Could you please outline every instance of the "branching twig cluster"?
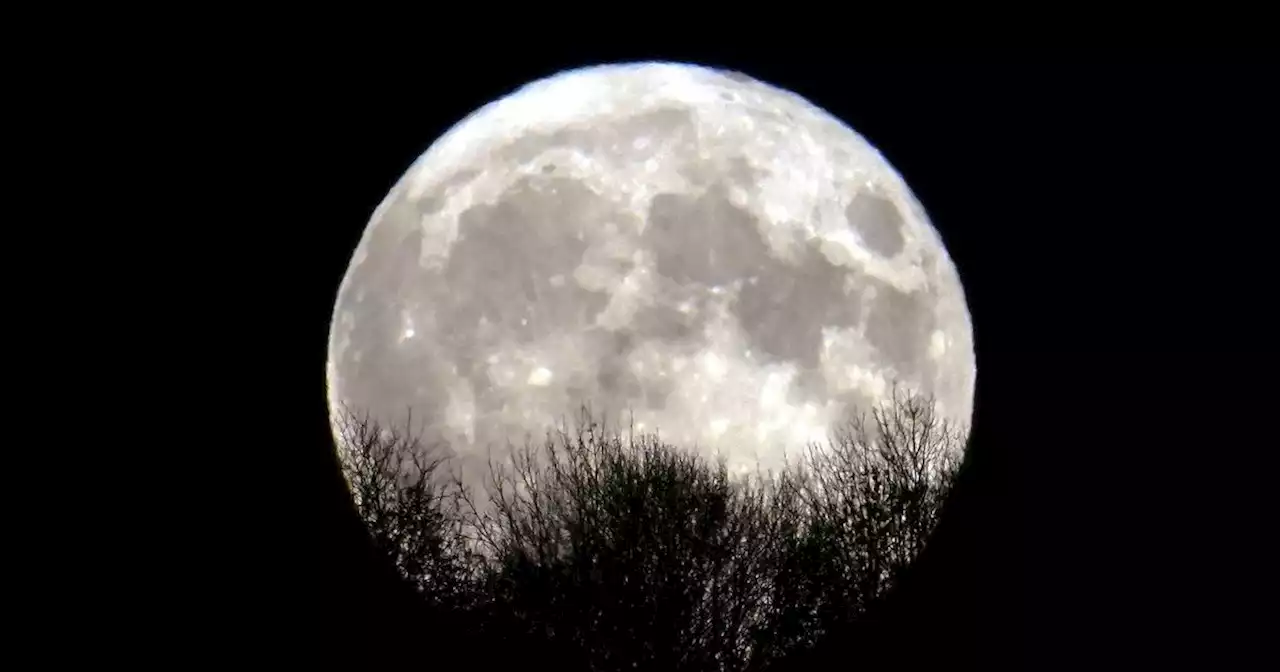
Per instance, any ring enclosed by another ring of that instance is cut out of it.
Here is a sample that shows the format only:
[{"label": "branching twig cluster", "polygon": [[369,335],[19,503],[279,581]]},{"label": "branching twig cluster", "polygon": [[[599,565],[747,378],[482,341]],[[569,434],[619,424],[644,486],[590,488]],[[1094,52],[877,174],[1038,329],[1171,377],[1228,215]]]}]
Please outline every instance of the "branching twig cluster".
[{"label": "branching twig cluster", "polygon": [[434,604],[451,608],[467,606],[474,597],[476,563],[472,558],[465,531],[464,499],[451,483],[441,481],[436,475],[445,460],[420,443],[411,432],[382,429],[366,415],[347,413],[339,421],[339,442],[343,446],[342,465],[357,510],[368,528],[372,541],[404,577]]},{"label": "branching twig cluster", "polygon": [[433,605],[465,611],[497,638],[540,636],[564,651],[573,651],[589,669],[761,669],[864,613],[920,552],[935,525],[957,468],[963,432],[936,417],[931,401],[897,393],[892,401],[838,431],[829,447],[811,446],[801,461],[778,473],[731,479],[723,461],[711,462],[658,441],[657,436],[607,431],[584,410],[576,426],[551,432],[542,444],[527,443],[506,460],[490,459],[488,486],[478,493],[436,474],[443,463],[405,433],[384,432],[363,418],[347,417],[343,425],[344,467],[356,505],[376,545]]}]

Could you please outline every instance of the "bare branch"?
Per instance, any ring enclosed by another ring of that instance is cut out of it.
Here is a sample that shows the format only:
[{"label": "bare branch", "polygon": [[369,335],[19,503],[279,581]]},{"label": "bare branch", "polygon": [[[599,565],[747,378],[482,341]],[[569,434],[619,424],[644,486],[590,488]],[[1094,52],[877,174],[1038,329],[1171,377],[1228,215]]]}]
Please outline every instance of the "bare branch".
[{"label": "bare branch", "polygon": [[498,456],[490,452],[482,488],[466,487],[460,470],[445,478],[443,451],[424,448],[407,431],[384,432],[363,415],[342,418],[343,467],[353,498],[375,544],[429,602],[467,614],[477,626],[502,642],[532,637],[580,657],[590,669],[758,669],[812,646],[821,636],[865,614],[923,548],[937,521],[959,461],[961,432],[937,416],[932,400],[895,392],[891,401],[835,430],[828,446],[811,445],[780,472],[731,477],[723,459],[713,462],[661,442],[657,434],[612,431],[584,405],[575,420]]}]

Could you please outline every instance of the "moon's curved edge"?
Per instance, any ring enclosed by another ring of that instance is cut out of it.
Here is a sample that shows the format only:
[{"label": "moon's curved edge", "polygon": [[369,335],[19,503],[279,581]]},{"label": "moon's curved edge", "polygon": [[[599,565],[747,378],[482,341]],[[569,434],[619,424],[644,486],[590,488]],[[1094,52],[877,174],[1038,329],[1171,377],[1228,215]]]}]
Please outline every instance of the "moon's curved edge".
[{"label": "moon's curved edge", "polygon": [[[942,270],[953,278],[960,314],[974,350],[972,316],[958,270],[941,235],[919,199],[898,170],[877,147],[851,126],[801,95],[738,72],[704,65],[665,61],[642,61],[593,65],[561,71],[520,86],[469,113],[436,139],[408,166],[372,212],[336,292],[327,345],[326,378],[327,403],[335,439],[339,433],[340,409],[335,334],[343,297],[347,294],[352,275],[349,269],[361,263],[376,225],[405,192],[420,192],[448,177],[447,170],[435,170],[434,166],[463,165],[497,136],[515,136],[531,127],[554,127],[598,114],[598,109],[584,109],[596,87],[583,85],[598,83],[602,78],[624,72],[668,78],[688,87],[683,91],[690,96],[715,94],[716,90],[747,86],[761,89],[771,97],[802,109],[813,119],[828,124],[835,123],[858,148],[875,156],[869,164],[912,210],[908,219],[918,223],[917,233],[931,238],[941,256]],[[975,351],[969,384],[976,388],[977,369]],[[542,105],[543,101],[554,97],[555,105]],[[505,124],[507,128],[495,134],[494,128]],[[540,105],[537,114],[528,109]],[[969,422],[976,409],[970,408]],[[564,101],[577,101],[576,107]]]}]

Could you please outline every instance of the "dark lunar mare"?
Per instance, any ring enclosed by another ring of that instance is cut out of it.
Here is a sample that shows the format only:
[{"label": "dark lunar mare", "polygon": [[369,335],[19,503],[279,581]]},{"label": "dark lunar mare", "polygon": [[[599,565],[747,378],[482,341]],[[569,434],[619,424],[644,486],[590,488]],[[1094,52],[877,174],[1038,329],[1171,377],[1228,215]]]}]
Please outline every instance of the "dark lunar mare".
[{"label": "dark lunar mare", "polygon": [[[867,341],[896,367],[897,377],[931,384],[938,366],[924,355],[935,320],[936,295],[931,291],[904,293],[882,281],[832,264],[819,250],[820,240],[801,240],[799,264],[774,257],[753,214],[730,203],[728,192],[733,185],[751,190],[763,175],[738,156],[711,173],[691,156],[677,156],[689,178],[706,189],[698,195],[659,193],[651,200],[645,230],[635,242],[653,252],[658,279],[659,305],[641,306],[630,325],[617,333],[592,325],[611,299],[608,293],[586,289],[574,281],[574,270],[584,262],[590,239],[604,223],[629,217],[582,183],[560,175],[553,165],[537,175],[522,177],[491,204],[477,204],[459,215],[458,237],[441,271],[418,269],[422,238],[420,218],[440,210],[445,194],[481,174],[476,170],[462,170],[415,204],[407,199],[403,186],[394,190],[367,243],[368,262],[353,267],[343,309],[354,314],[346,335],[363,349],[349,348],[336,364],[342,373],[342,396],[351,406],[396,413],[410,406],[425,430],[443,421],[448,395],[440,382],[451,367],[474,387],[477,414],[500,411],[506,399],[491,387],[484,357],[510,337],[527,344],[577,329],[585,334],[583,356],[596,373],[591,379],[557,381],[582,402],[635,400],[653,409],[663,409],[674,383],[641,381],[625,362],[638,344],[656,340],[692,356],[700,348],[713,287],[744,281],[729,305],[759,363],[792,362],[800,372],[790,402],[827,399],[832,395],[819,369],[823,327],[857,327],[865,307]],[[598,155],[619,152],[637,161],[647,156],[630,145],[633,138],[697,140],[690,112],[672,108],[644,113],[606,125],[528,134],[497,150],[503,160],[528,162],[553,147],[575,147]],[[903,250],[902,216],[888,199],[864,193],[853,198],[845,212],[851,227],[871,251],[889,258]],[[435,325],[420,325],[421,338],[436,339],[435,352],[416,343],[398,344],[386,336],[403,330],[401,310],[415,316],[433,314]],[[844,292],[846,273],[855,273],[854,287],[875,289],[874,299]],[[837,398],[863,409],[872,401],[852,391]],[[687,314],[669,306],[689,301],[696,309]],[[630,271],[630,262],[617,262],[619,275]]]}]

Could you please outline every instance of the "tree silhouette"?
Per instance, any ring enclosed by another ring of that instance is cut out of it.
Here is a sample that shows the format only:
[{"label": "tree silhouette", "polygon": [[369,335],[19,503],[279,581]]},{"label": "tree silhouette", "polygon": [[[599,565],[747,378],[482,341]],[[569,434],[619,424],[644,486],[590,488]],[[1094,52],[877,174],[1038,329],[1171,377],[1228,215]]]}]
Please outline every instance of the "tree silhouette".
[{"label": "tree silhouette", "polygon": [[445,461],[406,432],[382,430],[364,416],[346,415],[341,425],[344,469],[357,510],[368,527],[372,543],[433,608],[449,612],[496,645],[534,642],[559,665],[587,669],[751,670],[768,668],[856,621],[880,599],[927,543],[956,472],[963,433],[937,417],[931,400],[895,392],[893,399],[840,429],[828,446],[813,446],[781,472],[731,478],[723,461],[709,461],[642,433],[610,431],[583,408],[575,426],[552,430],[541,444],[528,442],[503,459],[491,457],[485,485],[468,490],[459,474],[444,475]]},{"label": "tree silhouette", "polygon": [[475,563],[471,560],[462,526],[464,519],[456,491],[435,477],[445,460],[426,446],[409,430],[388,430],[377,425],[367,415],[347,412],[338,420],[338,434],[343,450],[342,468],[358,513],[367,527],[375,549],[387,559],[403,578],[418,590],[431,606],[450,609],[468,607],[476,598]]}]

